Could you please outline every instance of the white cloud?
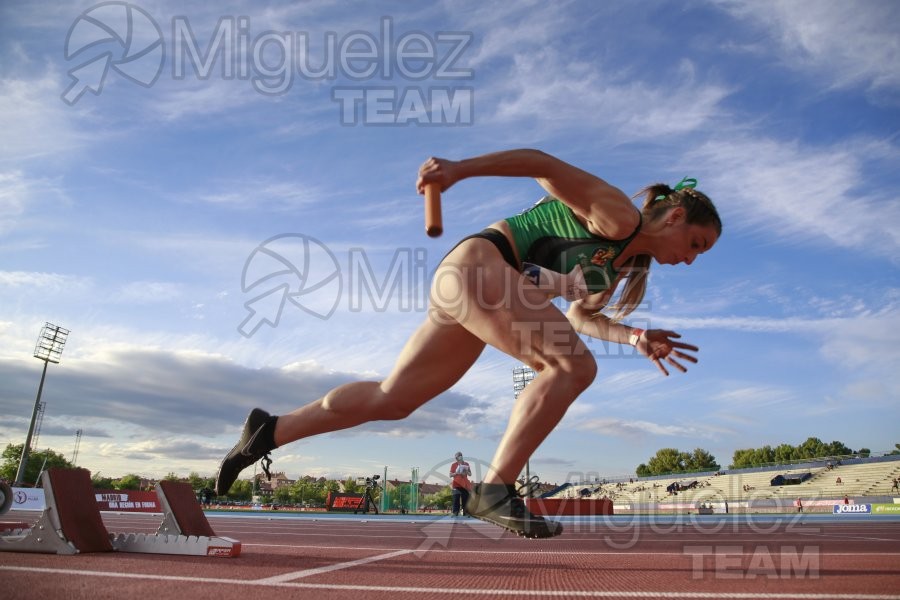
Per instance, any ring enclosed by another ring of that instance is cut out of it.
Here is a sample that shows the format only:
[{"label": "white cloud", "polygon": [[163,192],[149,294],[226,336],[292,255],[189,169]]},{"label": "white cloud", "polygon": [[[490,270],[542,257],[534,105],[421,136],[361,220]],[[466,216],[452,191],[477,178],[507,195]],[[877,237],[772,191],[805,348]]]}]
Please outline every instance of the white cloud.
[{"label": "white cloud", "polygon": [[280,181],[262,178],[237,181],[220,181],[220,189],[204,193],[185,195],[187,199],[224,207],[243,210],[260,210],[293,211],[308,206],[321,204],[325,198],[334,198],[334,192],[320,186],[304,184],[303,182],[287,180]]},{"label": "white cloud", "polygon": [[0,161],[12,161],[19,162],[29,159],[54,157],[73,153],[98,134],[96,129],[89,135],[75,124],[78,119],[91,118],[88,111],[69,107],[59,98],[63,88],[63,76],[52,67],[32,78],[10,78],[0,79],[0,130],[3,134],[4,143],[0,145]]},{"label": "white cloud", "polygon": [[684,163],[703,166],[700,178],[725,215],[726,227],[755,230],[784,244],[815,242],[874,253],[894,259],[900,249],[900,206],[893,194],[862,185],[867,179],[864,169],[865,163],[882,159],[885,151],[883,145],[864,140],[846,141],[839,146],[818,147],[798,142],[784,142],[769,138],[730,135],[726,138],[711,139],[686,155]]},{"label": "white cloud", "polygon": [[180,297],[183,293],[182,286],[171,282],[149,281],[138,281],[129,283],[121,287],[118,296],[118,300],[130,303],[147,304],[145,303],[165,302]]},{"label": "white cloud", "polygon": [[830,320],[823,330],[821,353],[828,360],[848,368],[879,369],[883,374],[881,378],[882,383],[895,389],[900,388],[900,379],[897,375],[896,367],[900,362],[900,348],[897,344],[897,332],[900,327],[900,311],[896,306],[886,312],[850,319]]},{"label": "white cloud", "polygon": [[620,437],[630,437],[640,435],[669,436],[694,438],[698,437],[711,438],[724,431],[719,428],[714,428],[696,423],[688,425],[674,424],[663,424],[642,420],[627,420],[609,417],[588,420],[577,426],[579,430],[605,435],[612,435]]},{"label": "white cloud", "polygon": [[751,386],[732,387],[711,397],[711,402],[723,407],[726,413],[748,410],[755,411],[762,408],[767,409],[790,402],[795,398],[790,390],[769,386]]},{"label": "white cloud", "polygon": [[583,128],[588,124],[593,128],[610,130],[619,143],[694,132],[725,114],[720,104],[732,91],[725,85],[700,81],[691,62],[683,61],[676,75],[660,80],[644,81],[627,74],[604,69],[602,64],[573,61],[551,47],[514,55],[509,77],[491,82],[479,89],[479,97],[488,96],[488,106],[495,102],[496,110],[488,119],[497,123],[526,120],[533,126],[540,124],[538,131],[530,130],[533,135],[545,134],[547,128],[572,127]]},{"label": "white cloud", "polygon": [[54,292],[69,291],[87,288],[92,284],[90,279],[68,275],[52,273],[14,271],[0,271],[0,288],[4,287],[31,290],[42,290]]},{"label": "white cloud", "polygon": [[793,69],[813,71],[821,80],[835,87],[844,87],[861,83],[876,91],[884,89],[896,92],[900,87],[900,38],[897,33],[897,24],[900,19],[900,5],[892,1],[848,2],[841,0],[782,0],[763,2],[755,0],[722,0],[715,3],[738,18],[751,20],[770,30],[777,44],[770,51],[778,52],[779,57]]},{"label": "white cloud", "polygon": [[9,173],[0,173],[0,234],[4,233],[14,226],[15,219],[24,213],[27,204],[28,186],[24,181],[21,171],[16,171]]},{"label": "white cloud", "polygon": [[0,234],[5,234],[15,229],[19,221],[27,216],[32,208],[45,202],[68,202],[68,197],[58,183],[46,178],[30,178],[22,170],[17,169],[0,173]]}]

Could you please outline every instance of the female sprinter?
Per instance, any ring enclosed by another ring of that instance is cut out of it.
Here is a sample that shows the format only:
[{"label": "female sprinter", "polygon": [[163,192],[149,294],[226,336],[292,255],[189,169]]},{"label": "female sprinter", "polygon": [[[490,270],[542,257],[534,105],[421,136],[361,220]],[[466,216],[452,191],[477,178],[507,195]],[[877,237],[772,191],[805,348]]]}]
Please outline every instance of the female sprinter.
[{"label": "female sprinter", "polygon": [[[579,335],[635,346],[667,376],[669,367],[686,372],[685,362],[696,363],[697,347],[678,341],[681,335],[668,330],[630,328],[620,322],[643,298],[651,258],[661,264],[692,264],[697,256],[711,249],[721,235],[721,221],[710,199],[694,188],[696,180],[685,179],[673,189],[662,183],[644,189],[643,209],[639,210],[623,192],[599,178],[538,150],[509,150],[459,161],[431,158],[420,167],[416,189],[423,194],[425,184],[438,183],[443,191],[467,178],[485,176],[532,177],[549,195],[528,211],[496,223],[454,246],[435,271],[427,318],[407,342],[390,374],[382,381],[347,383],[293,412],[277,417],[255,408],[246,419],[240,440],[223,460],[217,478],[216,493],[225,495],[241,470],[261,459],[267,468],[271,450],[297,440],[378,420],[402,419],[455,384],[468,371],[488,344],[533,368],[539,375],[519,396],[484,481],[474,487],[465,512],[526,537],[551,537],[563,531],[559,524],[530,513],[514,485],[527,460],[560,421],[570,405],[594,380],[598,365]],[[609,317],[602,313],[617,287],[623,287]],[[560,296],[571,302],[565,315],[550,300]]]}]

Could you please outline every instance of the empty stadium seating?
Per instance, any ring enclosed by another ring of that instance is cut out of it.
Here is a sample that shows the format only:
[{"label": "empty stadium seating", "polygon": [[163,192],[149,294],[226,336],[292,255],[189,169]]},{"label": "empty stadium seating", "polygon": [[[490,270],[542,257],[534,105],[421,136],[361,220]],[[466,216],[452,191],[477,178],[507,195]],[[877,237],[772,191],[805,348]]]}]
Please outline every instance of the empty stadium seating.
[{"label": "empty stadium seating", "polygon": [[[681,474],[663,477],[588,483],[575,483],[557,492],[553,497],[584,498],[610,498],[619,512],[650,505],[662,506],[696,504],[703,502],[728,502],[735,506],[747,501],[778,500],[789,506],[799,497],[805,501],[850,498],[858,499],[874,496],[900,496],[893,486],[894,479],[900,477],[900,458],[887,457],[877,461],[854,460],[845,462],[825,460],[813,463],[761,469],[733,470],[721,473]],[[771,486],[772,479],[779,475],[801,475],[807,472],[812,476],[798,484]],[[690,489],[682,489],[674,493],[668,491],[673,484],[685,484],[696,482]]]}]

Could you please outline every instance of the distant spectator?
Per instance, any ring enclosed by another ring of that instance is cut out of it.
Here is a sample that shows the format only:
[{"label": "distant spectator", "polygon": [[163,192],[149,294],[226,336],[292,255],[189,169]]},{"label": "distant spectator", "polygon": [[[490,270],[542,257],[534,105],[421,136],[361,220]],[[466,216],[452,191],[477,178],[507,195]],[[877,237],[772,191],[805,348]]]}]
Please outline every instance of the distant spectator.
[{"label": "distant spectator", "polygon": [[803,512],[803,508],[802,499],[798,498],[797,503],[798,514]]},{"label": "distant spectator", "polygon": [[843,501],[844,504],[847,505],[850,503],[848,496],[845,495]]},{"label": "distant spectator", "polygon": [[842,485],[842,482],[841,477],[837,477],[835,483],[837,485]]},{"label": "distant spectator", "polygon": [[458,516],[462,513],[466,512],[465,506],[468,499],[471,487],[471,483],[468,478],[471,474],[471,469],[469,463],[463,460],[463,455],[460,451],[455,454],[455,460],[450,467],[450,471],[452,494],[452,512],[453,516]]},{"label": "distant spectator", "polygon": [[893,481],[892,492],[895,491],[900,491],[900,478],[895,478]]}]

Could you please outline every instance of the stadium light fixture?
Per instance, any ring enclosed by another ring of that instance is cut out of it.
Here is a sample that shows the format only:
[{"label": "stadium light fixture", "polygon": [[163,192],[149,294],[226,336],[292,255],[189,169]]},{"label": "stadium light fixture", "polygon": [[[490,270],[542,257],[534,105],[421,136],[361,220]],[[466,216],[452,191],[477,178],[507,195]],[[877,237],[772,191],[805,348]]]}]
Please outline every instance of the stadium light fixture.
[{"label": "stadium light fixture", "polygon": [[61,355],[70,331],[66,329],[47,322],[40,332],[34,351],[34,357],[44,361],[43,370],[25,443],[23,448],[19,466],[15,480],[15,485],[22,485],[28,460],[37,417],[39,412],[41,396],[47,371],[47,367],[50,362],[56,364],[60,363]]}]

